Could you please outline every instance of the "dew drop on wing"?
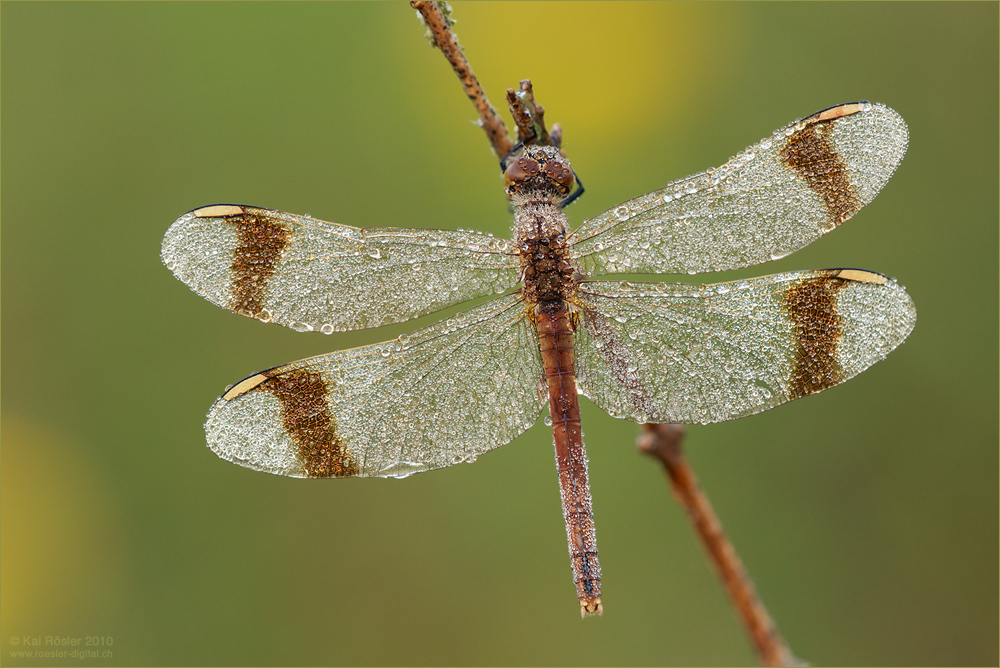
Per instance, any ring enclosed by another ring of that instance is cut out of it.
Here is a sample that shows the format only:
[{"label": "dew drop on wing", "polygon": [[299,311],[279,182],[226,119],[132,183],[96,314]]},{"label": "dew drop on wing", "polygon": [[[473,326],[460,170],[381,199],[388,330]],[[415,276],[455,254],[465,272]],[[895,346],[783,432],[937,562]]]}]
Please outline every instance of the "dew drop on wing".
[{"label": "dew drop on wing", "polygon": [[758,388],[765,399],[770,399],[773,395],[773,391],[769,385],[765,381],[761,379],[754,379],[754,385]]}]

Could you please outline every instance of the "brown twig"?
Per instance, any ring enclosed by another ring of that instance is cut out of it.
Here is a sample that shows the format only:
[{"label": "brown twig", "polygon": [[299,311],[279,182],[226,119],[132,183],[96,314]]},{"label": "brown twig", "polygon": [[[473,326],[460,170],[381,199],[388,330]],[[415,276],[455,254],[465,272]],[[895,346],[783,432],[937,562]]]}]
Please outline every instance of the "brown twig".
[{"label": "brown twig", "polygon": [[518,130],[518,137],[519,141],[525,144],[533,144],[536,135],[532,115],[522,100],[518,95],[514,88],[508,88],[506,92],[506,99],[515,124]]},{"label": "brown twig", "polygon": [[[514,145],[503,122],[490,102],[474,74],[450,26],[453,22],[449,15],[451,9],[444,3],[422,0],[417,0],[410,3],[412,7],[418,11],[428,29],[433,45],[440,49],[447,59],[461,82],[465,92],[476,108],[480,118],[480,123],[486,134],[493,150],[501,159],[513,149]],[[447,11],[442,11],[442,4]]]},{"label": "brown twig", "polygon": [[767,666],[783,666],[800,665],[784,642],[758,596],[753,585],[706,496],[702,491],[693,471],[682,452],[683,426],[671,424],[645,424],[638,441],[638,449],[660,461],[669,477],[674,495],[685,509],[701,541],[706,549],[751,637],[761,664]]},{"label": "brown twig", "polygon": [[560,123],[554,123],[549,134],[549,140],[551,145],[561,149],[562,139],[562,128]]},{"label": "brown twig", "polygon": [[525,145],[553,145],[548,132],[545,127],[544,118],[545,110],[534,98],[532,85],[530,79],[521,80],[519,89],[507,88],[506,97],[513,119],[518,128],[518,140]]}]

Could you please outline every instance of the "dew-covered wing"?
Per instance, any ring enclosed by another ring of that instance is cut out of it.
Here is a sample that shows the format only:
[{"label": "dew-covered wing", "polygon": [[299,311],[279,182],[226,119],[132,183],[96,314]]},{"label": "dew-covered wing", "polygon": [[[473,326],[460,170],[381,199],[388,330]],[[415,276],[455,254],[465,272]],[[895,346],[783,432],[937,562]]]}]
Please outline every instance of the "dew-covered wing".
[{"label": "dew-covered wing", "polygon": [[575,300],[582,311],[576,337],[576,371],[579,390],[611,415],[643,423],[708,423],[730,420],[763,411],[796,398],[812,394],[847,380],[883,358],[906,338],[915,324],[916,310],[904,288],[881,274],[856,269],[835,269],[781,274],[714,285],[586,282]]},{"label": "dew-covered wing", "polygon": [[583,223],[577,231],[572,253],[579,257],[583,272],[591,276],[620,273],[700,273],[755,265],[790,254],[837,227],[872,200],[894,172],[907,147],[908,130],[900,115],[884,105],[863,102],[836,106],[791,124],[731,159],[725,165],[672,183],[664,188],[630,200]]},{"label": "dew-covered wing", "polygon": [[469,461],[514,439],[535,422],[543,407],[538,388],[542,373],[537,337],[518,294],[503,296],[397,340],[336,352],[263,371],[234,385],[212,407],[205,425],[209,447],[223,458],[252,469],[296,477],[398,477]]},{"label": "dew-covered wing", "polygon": [[215,304],[266,322],[274,322],[297,330],[329,332],[372,327],[403,321],[476,297],[503,292],[516,282],[517,257],[512,254],[510,241],[479,232],[388,228],[359,229],[277,211],[238,205],[215,205],[191,211],[175,221],[164,236],[161,254],[164,263],[193,290]]}]

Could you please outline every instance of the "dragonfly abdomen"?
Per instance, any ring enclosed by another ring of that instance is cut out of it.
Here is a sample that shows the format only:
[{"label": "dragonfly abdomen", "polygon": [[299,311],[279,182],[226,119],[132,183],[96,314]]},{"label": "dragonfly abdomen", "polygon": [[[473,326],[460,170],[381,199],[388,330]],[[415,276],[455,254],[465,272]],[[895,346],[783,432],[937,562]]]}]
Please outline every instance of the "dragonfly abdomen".
[{"label": "dragonfly abdomen", "polygon": [[561,299],[540,301],[534,310],[546,386],[548,390],[558,476],[572,568],[583,615],[601,613],[600,567],[598,559],[591,495],[587,473],[587,459],[583,441],[578,396],[576,386],[574,356],[574,333],[566,302]]}]

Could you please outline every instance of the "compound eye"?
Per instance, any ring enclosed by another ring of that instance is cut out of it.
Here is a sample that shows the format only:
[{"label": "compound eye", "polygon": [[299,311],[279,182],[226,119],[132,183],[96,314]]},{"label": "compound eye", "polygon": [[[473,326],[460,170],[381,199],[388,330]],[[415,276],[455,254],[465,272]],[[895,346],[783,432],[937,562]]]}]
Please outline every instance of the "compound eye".
[{"label": "compound eye", "polygon": [[527,157],[520,157],[508,166],[504,174],[505,189],[508,193],[513,189],[515,190],[524,182],[536,176],[539,172],[539,164],[534,160]]},{"label": "compound eye", "polygon": [[545,162],[544,169],[546,176],[560,186],[564,194],[568,193],[574,184],[576,179],[572,169],[564,162],[558,161]]}]

